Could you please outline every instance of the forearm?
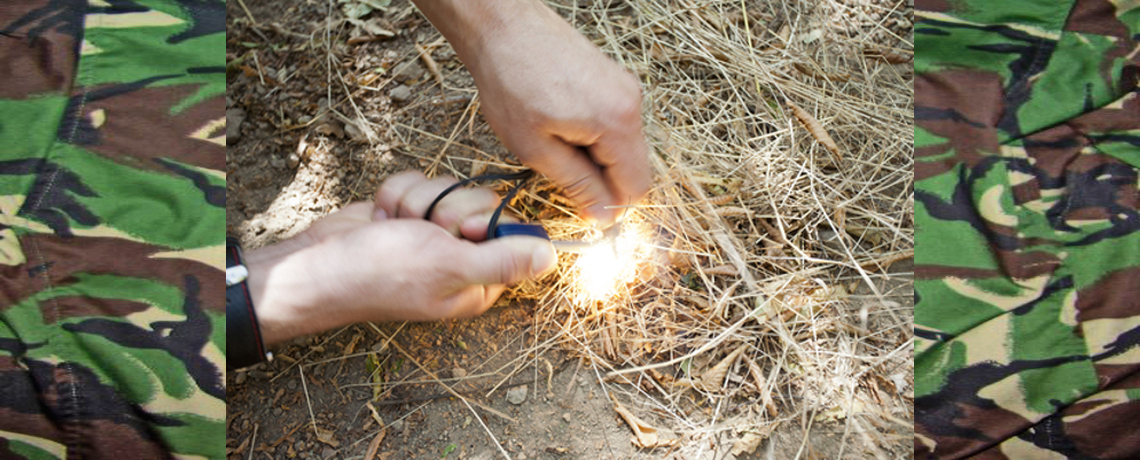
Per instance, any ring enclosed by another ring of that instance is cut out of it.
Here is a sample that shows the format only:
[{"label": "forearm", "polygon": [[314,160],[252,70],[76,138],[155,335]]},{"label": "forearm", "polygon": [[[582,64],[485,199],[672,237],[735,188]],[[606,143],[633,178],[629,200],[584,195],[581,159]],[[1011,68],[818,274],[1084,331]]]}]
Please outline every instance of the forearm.
[{"label": "forearm", "polygon": [[479,51],[485,49],[488,43],[518,27],[569,27],[562,19],[539,0],[412,0],[436,28],[445,36],[468,69],[475,75],[482,66]]}]

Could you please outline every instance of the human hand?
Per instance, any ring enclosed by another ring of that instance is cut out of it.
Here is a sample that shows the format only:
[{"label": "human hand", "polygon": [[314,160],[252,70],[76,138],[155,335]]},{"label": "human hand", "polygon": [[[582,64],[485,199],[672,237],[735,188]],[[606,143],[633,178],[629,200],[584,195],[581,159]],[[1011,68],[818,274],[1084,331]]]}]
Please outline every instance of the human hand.
[{"label": "human hand", "polygon": [[498,0],[457,2],[420,0],[416,3],[451,42],[456,51],[471,72],[478,87],[484,115],[501,140],[520,160],[549,177],[603,226],[619,218],[621,210],[606,207],[633,204],[641,200],[650,188],[651,173],[641,129],[639,85],[635,77],[620,67],[551,10],[537,0],[503,2]]},{"label": "human hand", "polygon": [[490,214],[498,204],[498,196],[488,189],[459,189],[437,204],[431,223],[421,218],[433,198],[456,180],[450,178],[429,180],[416,171],[391,176],[376,193],[375,203],[356,203],[324,218],[292,240],[247,254],[250,290],[266,344],[355,322],[368,321],[421,321],[476,316],[491,306],[507,285],[550,271],[557,260],[550,242],[534,237],[506,237],[484,242]]}]

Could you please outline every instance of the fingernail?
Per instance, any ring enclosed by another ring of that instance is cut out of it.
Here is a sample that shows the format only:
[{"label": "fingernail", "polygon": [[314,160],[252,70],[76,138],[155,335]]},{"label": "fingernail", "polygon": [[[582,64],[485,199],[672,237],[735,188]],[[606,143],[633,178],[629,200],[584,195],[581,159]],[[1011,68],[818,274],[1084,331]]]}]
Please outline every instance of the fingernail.
[{"label": "fingernail", "polygon": [[554,268],[557,258],[552,245],[548,243],[544,243],[536,246],[532,254],[532,271],[536,275],[545,273]]},{"label": "fingernail", "polygon": [[614,222],[615,218],[614,214],[615,214],[614,210],[609,209],[602,205],[597,204],[589,207],[587,209],[590,215],[596,220],[598,225],[602,227],[606,227],[610,225]]},{"label": "fingernail", "polygon": [[375,208],[373,212],[372,219],[374,221],[378,221],[387,219],[387,215],[386,211],[382,208]]}]

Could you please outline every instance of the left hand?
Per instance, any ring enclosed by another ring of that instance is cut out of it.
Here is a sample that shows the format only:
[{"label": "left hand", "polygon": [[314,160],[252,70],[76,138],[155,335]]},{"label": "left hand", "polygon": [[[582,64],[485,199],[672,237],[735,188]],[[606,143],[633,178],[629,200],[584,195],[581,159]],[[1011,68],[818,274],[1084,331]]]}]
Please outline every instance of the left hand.
[{"label": "left hand", "polygon": [[553,268],[557,259],[549,241],[526,236],[508,237],[486,241],[486,228],[490,214],[500,201],[490,189],[459,189],[437,204],[431,223],[421,217],[432,200],[455,179],[428,179],[418,172],[400,173],[388,179],[377,193],[375,203],[355,203],[318,221],[301,235],[273,247],[250,252],[247,257],[251,292],[266,344],[361,321],[422,321],[475,316],[490,308],[507,285],[542,274]]}]

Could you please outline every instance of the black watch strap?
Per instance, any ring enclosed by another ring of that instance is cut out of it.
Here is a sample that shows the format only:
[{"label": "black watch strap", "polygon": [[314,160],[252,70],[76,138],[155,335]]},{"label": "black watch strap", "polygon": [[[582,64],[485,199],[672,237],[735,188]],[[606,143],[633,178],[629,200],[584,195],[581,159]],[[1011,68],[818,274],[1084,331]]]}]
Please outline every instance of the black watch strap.
[{"label": "black watch strap", "polygon": [[226,299],[227,313],[226,318],[227,340],[227,366],[234,368],[246,367],[267,360],[269,356],[265,349],[246,280],[247,272],[242,259],[241,249],[236,238],[226,237],[226,258],[227,276]]}]

